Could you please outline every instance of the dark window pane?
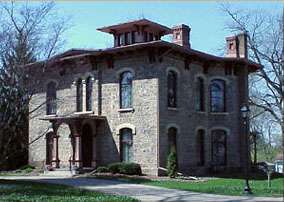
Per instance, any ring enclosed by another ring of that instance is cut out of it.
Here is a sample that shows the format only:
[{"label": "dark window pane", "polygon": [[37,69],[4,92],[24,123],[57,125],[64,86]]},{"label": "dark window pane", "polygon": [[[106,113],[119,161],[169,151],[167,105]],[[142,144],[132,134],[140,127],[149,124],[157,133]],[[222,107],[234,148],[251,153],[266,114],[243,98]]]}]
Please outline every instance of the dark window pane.
[{"label": "dark window pane", "polygon": [[149,33],[149,41],[153,41],[153,33]]},{"label": "dark window pane", "polygon": [[144,40],[144,42],[147,42],[148,40],[148,32],[143,32]]},{"label": "dark window pane", "polygon": [[222,130],[215,130],[213,131],[212,132],[212,164],[215,166],[225,166],[226,164],[226,155],[227,151],[226,142],[226,132]]},{"label": "dark window pane", "polygon": [[205,103],[204,96],[205,98],[204,93],[205,95],[204,90],[204,82],[202,78],[198,78],[196,85],[196,96],[195,94],[196,102],[196,110],[199,111],[205,111]]},{"label": "dark window pane", "polygon": [[76,102],[77,106],[76,109],[77,107],[77,112],[81,112],[83,109],[83,86],[82,81],[80,78],[77,82],[77,89]]},{"label": "dark window pane", "polygon": [[56,114],[57,107],[56,98],[56,83],[54,82],[49,82],[47,86],[46,101],[46,111],[47,115]]},{"label": "dark window pane", "polygon": [[125,33],[125,45],[127,45],[131,44],[131,40],[130,42],[131,38],[131,34],[132,33],[129,32]]},{"label": "dark window pane", "polygon": [[121,161],[126,162],[131,162],[132,160],[133,153],[132,148],[133,141],[132,137],[132,133],[131,129],[125,128],[120,131],[120,149]]},{"label": "dark window pane", "polygon": [[205,158],[204,158],[205,156],[204,151],[205,153],[204,148],[204,130],[198,130],[197,136],[196,147],[196,153],[198,158],[197,161],[197,165],[200,166],[204,166]]},{"label": "dark window pane", "polygon": [[211,111],[214,112],[224,112],[225,110],[225,82],[222,80],[221,80],[215,79],[217,80],[212,80],[210,87]]},{"label": "dark window pane", "polygon": [[132,84],[133,76],[131,72],[127,71],[121,74],[120,83],[120,108],[131,108],[132,106]]},{"label": "dark window pane", "polygon": [[88,77],[87,81],[86,82],[86,110],[88,111],[92,111],[92,100],[93,102],[92,96],[93,86],[93,82],[91,77]]},{"label": "dark window pane", "polygon": [[169,71],[168,74],[168,79],[167,77],[168,81],[168,107],[176,107],[177,105],[177,95],[176,91],[177,87],[177,76],[176,72],[172,71]]},{"label": "dark window pane", "polygon": [[137,32],[133,31],[131,33],[131,43],[134,44],[136,42],[135,37],[136,33]]}]

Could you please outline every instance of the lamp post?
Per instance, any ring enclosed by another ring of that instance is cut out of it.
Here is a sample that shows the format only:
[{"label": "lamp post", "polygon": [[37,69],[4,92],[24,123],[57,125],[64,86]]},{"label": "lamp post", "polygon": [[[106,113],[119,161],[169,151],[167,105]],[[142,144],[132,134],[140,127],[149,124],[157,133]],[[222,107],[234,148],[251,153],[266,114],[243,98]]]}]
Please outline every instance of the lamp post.
[{"label": "lamp post", "polygon": [[243,105],[240,110],[241,112],[242,117],[244,122],[245,132],[245,140],[244,144],[245,148],[245,170],[244,168],[245,174],[245,182],[244,193],[248,195],[252,193],[249,184],[249,171],[248,173],[249,167],[249,158],[248,141],[248,116],[250,111],[248,106],[247,105]]}]

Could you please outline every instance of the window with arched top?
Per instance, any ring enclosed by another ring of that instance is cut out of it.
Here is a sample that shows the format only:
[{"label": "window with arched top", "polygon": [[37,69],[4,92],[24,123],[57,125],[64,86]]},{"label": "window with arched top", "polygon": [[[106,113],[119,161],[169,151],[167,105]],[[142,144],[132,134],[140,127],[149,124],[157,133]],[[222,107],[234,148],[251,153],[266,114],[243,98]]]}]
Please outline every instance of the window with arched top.
[{"label": "window with arched top", "polygon": [[210,86],[210,106],[211,112],[225,112],[226,109],[224,108],[226,107],[225,104],[225,81],[220,79],[215,79],[211,81]]},{"label": "window with arched top", "polygon": [[199,76],[196,82],[195,97],[196,110],[199,111],[205,111],[205,94],[204,89],[205,91],[204,84],[204,79],[200,77]]},{"label": "window with arched top", "polygon": [[88,77],[86,81],[86,110],[88,111],[92,111],[92,104],[93,98],[92,100],[93,88],[93,82],[92,77]]},{"label": "window with arched top", "polygon": [[167,94],[168,98],[168,107],[177,107],[177,73],[174,71],[172,70],[168,72],[167,78],[168,96]]},{"label": "window with arched top", "polygon": [[205,156],[204,143],[205,145],[204,141],[205,131],[203,129],[199,129],[197,132],[196,139],[196,148],[197,164],[199,166],[204,166],[205,160]]},{"label": "window with arched top", "polygon": [[211,138],[212,158],[212,162],[213,166],[225,166],[226,164],[227,158],[226,160],[227,152],[227,142],[226,131],[219,129],[217,130],[213,130],[211,133]]},{"label": "window with arched top", "polygon": [[51,115],[56,114],[57,109],[56,96],[56,83],[52,81],[47,84],[46,99],[46,113],[47,115]]},{"label": "window with arched top", "polygon": [[78,79],[77,83],[76,84],[76,111],[79,112],[83,111],[83,84],[82,79]]},{"label": "window with arched top", "polygon": [[132,86],[133,76],[132,72],[128,71],[126,71],[120,74],[120,107],[121,109],[130,108],[132,107]]},{"label": "window with arched top", "polygon": [[172,127],[168,129],[168,150],[169,154],[171,152],[177,152],[177,129],[174,127]]},{"label": "window with arched top", "polygon": [[122,162],[131,162],[133,159],[133,149],[132,147],[133,143],[133,139],[132,130],[128,128],[124,128],[120,130],[120,157]]}]

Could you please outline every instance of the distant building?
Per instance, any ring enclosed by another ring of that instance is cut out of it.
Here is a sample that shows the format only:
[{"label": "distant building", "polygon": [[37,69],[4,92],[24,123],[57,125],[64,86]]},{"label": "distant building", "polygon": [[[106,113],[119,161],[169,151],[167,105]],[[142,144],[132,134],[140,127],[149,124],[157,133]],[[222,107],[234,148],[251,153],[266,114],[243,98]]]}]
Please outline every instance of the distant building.
[{"label": "distant building", "polygon": [[[226,57],[218,57],[192,49],[190,43],[190,28],[183,24],[170,28],[145,19],[100,28],[97,30],[114,35],[114,48],[88,50],[84,49],[72,49],[56,56],[51,58],[43,72],[41,66],[43,62],[29,65],[34,75],[32,80],[37,80],[40,74],[42,77],[36,88],[35,94],[30,104],[30,108],[34,108],[46,102],[37,112],[38,118],[31,119],[29,127],[30,142],[47,131],[46,135],[29,146],[29,162],[34,165],[42,166],[44,164],[59,168],[75,165],[79,168],[91,168],[119,161],[140,163],[144,173],[156,175],[162,174],[166,164],[169,148],[174,148],[177,153],[178,168],[180,172],[187,174],[209,172],[212,168],[223,170],[241,169],[244,164],[244,146],[245,128],[240,113],[241,104],[248,102],[248,74],[257,70],[259,65],[247,59],[247,42],[246,33],[226,38],[227,46]],[[172,34],[173,38],[172,42],[162,41],[161,36]]]}]

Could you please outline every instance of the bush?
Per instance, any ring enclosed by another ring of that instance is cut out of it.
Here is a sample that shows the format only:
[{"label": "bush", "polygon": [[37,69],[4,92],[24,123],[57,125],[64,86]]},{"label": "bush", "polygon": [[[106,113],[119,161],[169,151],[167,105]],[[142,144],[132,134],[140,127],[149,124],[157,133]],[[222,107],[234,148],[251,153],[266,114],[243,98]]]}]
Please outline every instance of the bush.
[{"label": "bush", "polygon": [[101,166],[97,168],[95,172],[98,173],[105,173],[110,172],[109,168],[104,166]]},{"label": "bush", "polygon": [[168,154],[167,165],[167,175],[172,178],[175,178],[177,175],[177,156],[175,151],[171,151],[169,155]]},{"label": "bush", "polygon": [[119,170],[119,168],[121,163],[113,163],[109,165],[108,164],[108,168],[110,172],[114,174],[119,173],[120,168]]},{"label": "bush", "polygon": [[116,173],[131,175],[142,175],[142,171],[140,165],[136,163],[129,163],[121,162],[119,163],[114,163],[109,165],[108,167],[110,172],[115,174]]},{"label": "bush", "polygon": [[20,170],[31,170],[35,169],[35,167],[30,165],[25,165],[21,167],[20,166]]}]

